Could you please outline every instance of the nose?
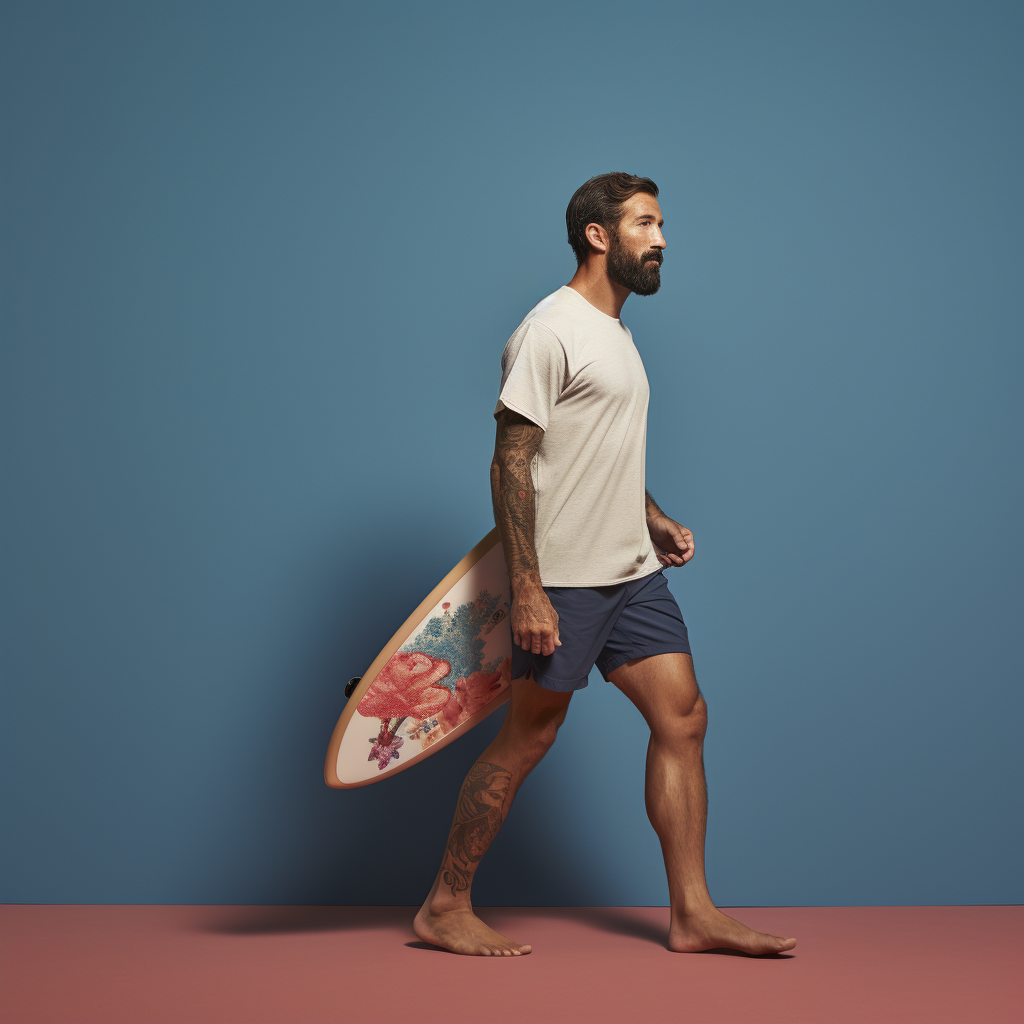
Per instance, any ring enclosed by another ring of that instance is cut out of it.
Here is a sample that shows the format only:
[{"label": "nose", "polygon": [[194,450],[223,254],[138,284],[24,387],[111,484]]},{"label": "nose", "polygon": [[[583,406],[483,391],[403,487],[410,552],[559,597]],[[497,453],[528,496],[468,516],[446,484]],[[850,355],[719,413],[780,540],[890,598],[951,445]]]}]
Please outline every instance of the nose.
[{"label": "nose", "polygon": [[667,247],[667,243],[660,229],[661,228],[656,228],[656,237],[652,247],[661,249],[665,249]]}]

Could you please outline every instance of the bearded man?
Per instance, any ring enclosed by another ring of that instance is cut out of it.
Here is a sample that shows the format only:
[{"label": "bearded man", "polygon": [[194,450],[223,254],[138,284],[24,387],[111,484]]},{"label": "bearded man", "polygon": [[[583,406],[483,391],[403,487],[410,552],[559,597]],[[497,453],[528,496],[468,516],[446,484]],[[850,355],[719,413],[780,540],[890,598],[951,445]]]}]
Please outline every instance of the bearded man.
[{"label": "bearded man", "polygon": [[491,480],[493,507],[511,580],[512,677],[509,708],[500,731],[469,772],[462,787],[449,840],[432,889],[413,921],[420,939],[464,955],[518,956],[532,949],[492,930],[473,911],[469,893],[478,864],[503,823],[518,787],[553,743],[574,692],[586,686],[593,666],[636,705],[651,729],[646,771],[646,809],[663,848],[671,908],[668,948],[682,953],[726,947],[757,956],[792,949],[797,940],[755,931],[715,908],[705,883],[704,857],[707,799],[702,753],[708,710],[695,678],[686,625],[664,578],[664,568],[685,565],[695,554],[692,533],[662,512],[645,487],[645,443],[649,388],[643,362],[619,313],[630,292],[652,296],[659,288],[665,243],[657,186],[649,179],[615,172],[590,179],[573,195],[566,212],[568,238],[578,264],[574,277],[531,310],[504,347]]}]

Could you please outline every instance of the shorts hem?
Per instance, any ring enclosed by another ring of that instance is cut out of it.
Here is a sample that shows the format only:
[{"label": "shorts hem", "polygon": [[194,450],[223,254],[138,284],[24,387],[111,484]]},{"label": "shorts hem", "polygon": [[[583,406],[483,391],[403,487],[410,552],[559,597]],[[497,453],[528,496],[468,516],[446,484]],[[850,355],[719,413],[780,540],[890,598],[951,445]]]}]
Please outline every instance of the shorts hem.
[{"label": "shorts hem", "polygon": [[676,641],[677,643],[645,646],[617,656],[609,661],[606,666],[599,665],[597,666],[605,681],[609,681],[608,675],[626,662],[636,659],[666,653],[680,653],[692,656],[692,652],[688,644],[684,645]]},{"label": "shorts hem", "polygon": [[580,680],[570,680],[551,678],[544,679],[538,678],[535,673],[533,681],[543,688],[556,692],[571,692],[586,687],[589,682],[588,676]]}]

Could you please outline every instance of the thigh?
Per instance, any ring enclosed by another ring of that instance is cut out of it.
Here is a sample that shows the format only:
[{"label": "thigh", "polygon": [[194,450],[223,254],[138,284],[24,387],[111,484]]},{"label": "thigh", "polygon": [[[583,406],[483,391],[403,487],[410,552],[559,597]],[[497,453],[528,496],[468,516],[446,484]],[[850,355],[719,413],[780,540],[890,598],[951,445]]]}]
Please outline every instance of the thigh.
[{"label": "thigh", "polygon": [[681,653],[664,653],[638,658],[624,663],[610,673],[607,678],[631,700],[651,726],[670,717],[689,715],[702,699],[690,655]]}]

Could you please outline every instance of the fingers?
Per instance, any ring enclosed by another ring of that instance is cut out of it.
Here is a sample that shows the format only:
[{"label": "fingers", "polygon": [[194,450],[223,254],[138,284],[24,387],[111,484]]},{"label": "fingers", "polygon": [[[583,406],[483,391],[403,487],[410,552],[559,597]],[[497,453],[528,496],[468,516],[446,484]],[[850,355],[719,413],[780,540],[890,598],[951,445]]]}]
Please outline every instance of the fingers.
[{"label": "fingers", "polygon": [[694,545],[692,532],[687,529],[676,524],[671,524],[667,528],[675,550],[665,550],[655,544],[656,555],[659,561],[664,567],[682,566],[694,556]]},{"label": "fingers", "polygon": [[526,632],[518,633],[513,636],[513,641],[516,646],[520,646],[525,651],[548,656],[554,652],[555,647],[562,646],[557,629],[553,631],[542,630],[535,632]]},{"label": "fingers", "polygon": [[678,560],[673,563],[679,565],[683,565],[693,557],[694,551],[694,544],[692,532],[686,528],[678,526],[672,529],[672,534],[678,551],[678,555],[672,554]]},{"label": "fingers", "polygon": [[525,651],[538,655],[552,655],[556,646],[561,646],[558,625],[559,619],[547,596],[543,591],[529,590],[521,600],[517,596],[513,602],[512,612],[513,642]]}]

